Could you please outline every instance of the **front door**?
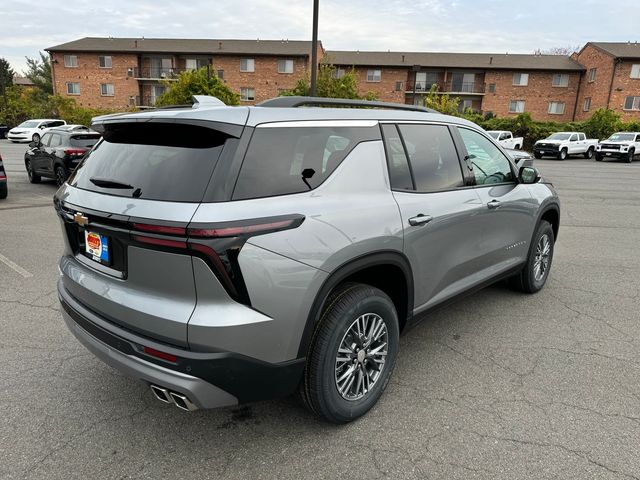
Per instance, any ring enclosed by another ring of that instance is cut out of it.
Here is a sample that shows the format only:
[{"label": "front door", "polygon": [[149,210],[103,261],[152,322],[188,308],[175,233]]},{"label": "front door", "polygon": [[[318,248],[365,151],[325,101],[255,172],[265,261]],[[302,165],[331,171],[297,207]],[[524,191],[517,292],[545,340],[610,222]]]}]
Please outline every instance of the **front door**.
[{"label": "front door", "polygon": [[466,181],[452,137],[450,127],[436,124],[404,124],[383,126],[388,161],[391,186],[402,217],[404,236],[404,251],[410,262],[413,270],[416,313],[465,289],[468,284],[467,279],[477,268],[477,238],[474,231],[480,227],[475,218],[483,207],[474,189],[466,186]]},{"label": "front door", "polygon": [[515,168],[503,153],[484,135],[474,130],[462,127],[457,128],[465,148],[467,157],[473,168],[476,191],[483,205],[477,220],[480,228],[476,233],[479,239],[479,250],[482,257],[482,276],[488,278],[523,263],[527,257],[533,230],[536,208],[527,185],[517,183]]}]

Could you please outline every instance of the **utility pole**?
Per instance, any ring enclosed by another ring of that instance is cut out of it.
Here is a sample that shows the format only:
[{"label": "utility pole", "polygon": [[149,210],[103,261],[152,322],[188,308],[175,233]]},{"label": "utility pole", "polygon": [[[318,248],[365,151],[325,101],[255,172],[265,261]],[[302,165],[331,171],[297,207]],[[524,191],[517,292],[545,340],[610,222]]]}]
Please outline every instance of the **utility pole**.
[{"label": "utility pole", "polygon": [[318,22],[319,0],[314,0],[313,11],[313,18],[312,41],[311,64],[311,75],[310,96],[316,96],[317,84],[317,78],[318,60],[317,55],[318,33]]}]

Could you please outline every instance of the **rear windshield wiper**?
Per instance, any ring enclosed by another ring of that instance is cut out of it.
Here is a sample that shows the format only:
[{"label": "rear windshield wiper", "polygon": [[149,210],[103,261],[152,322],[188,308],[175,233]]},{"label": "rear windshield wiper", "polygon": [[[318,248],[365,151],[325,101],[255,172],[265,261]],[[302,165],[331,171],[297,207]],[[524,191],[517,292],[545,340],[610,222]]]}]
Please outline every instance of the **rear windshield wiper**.
[{"label": "rear windshield wiper", "polygon": [[120,189],[133,189],[134,187],[130,185],[120,182],[114,180],[97,178],[93,177],[89,179],[93,184],[99,187],[105,188]]}]

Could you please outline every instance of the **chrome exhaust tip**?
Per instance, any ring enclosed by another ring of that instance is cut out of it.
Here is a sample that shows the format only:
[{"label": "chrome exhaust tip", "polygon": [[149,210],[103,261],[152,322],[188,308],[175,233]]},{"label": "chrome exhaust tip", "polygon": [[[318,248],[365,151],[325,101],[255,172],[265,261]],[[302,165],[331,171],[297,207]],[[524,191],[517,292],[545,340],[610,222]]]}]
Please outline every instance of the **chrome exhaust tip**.
[{"label": "chrome exhaust tip", "polygon": [[154,385],[150,385],[150,388],[155,397],[159,400],[164,403],[170,404],[174,402],[173,401],[168,390],[158,386]]},{"label": "chrome exhaust tip", "polygon": [[179,394],[175,392],[169,392],[174,404],[180,409],[186,411],[194,411],[199,408],[189,400],[186,396]]}]

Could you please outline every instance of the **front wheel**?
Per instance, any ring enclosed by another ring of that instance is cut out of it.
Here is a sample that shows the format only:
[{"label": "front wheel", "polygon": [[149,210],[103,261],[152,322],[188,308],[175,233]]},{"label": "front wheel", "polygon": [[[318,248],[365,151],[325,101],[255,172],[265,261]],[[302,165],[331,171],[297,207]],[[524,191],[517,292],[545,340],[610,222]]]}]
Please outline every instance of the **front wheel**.
[{"label": "front wheel", "polygon": [[636,152],[632,149],[630,149],[626,159],[627,164],[628,163],[632,163],[635,153]]},{"label": "front wheel", "polygon": [[511,285],[517,290],[527,293],[535,293],[541,290],[544,286],[548,277],[553,258],[555,238],[552,226],[549,222],[542,220],[539,225],[533,237],[527,261],[521,272],[515,276],[511,278]]},{"label": "front wheel", "polygon": [[598,153],[596,153],[595,158],[595,159],[597,162],[601,162],[603,159],[603,158],[602,154]]},{"label": "front wheel", "polygon": [[33,168],[32,162],[30,160],[26,160],[25,164],[28,176],[30,183],[36,184],[41,182],[41,177],[37,174],[35,172]]},{"label": "front wheel", "polygon": [[350,283],[342,286],[327,299],[327,306],[316,329],[305,369],[301,393],[306,406],[315,414],[332,423],[346,423],[361,417],[374,406],[384,391],[394,368],[399,344],[399,325],[395,306],[389,297],[381,290],[364,284]]},{"label": "front wheel", "polygon": [[589,148],[584,154],[584,158],[586,159],[590,159],[592,158],[594,153],[594,149],[593,148]]},{"label": "front wheel", "polygon": [[65,182],[68,176],[66,169],[63,166],[59,165],[55,167],[55,176],[56,184],[58,187],[62,186]]},{"label": "front wheel", "polygon": [[542,158],[542,154],[535,152],[534,151],[534,156],[536,159],[540,159]]},{"label": "front wheel", "polygon": [[564,160],[567,158],[568,154],[567,149],[563,149],[558,153],[558,157],[556,157],[560,160]]}]

